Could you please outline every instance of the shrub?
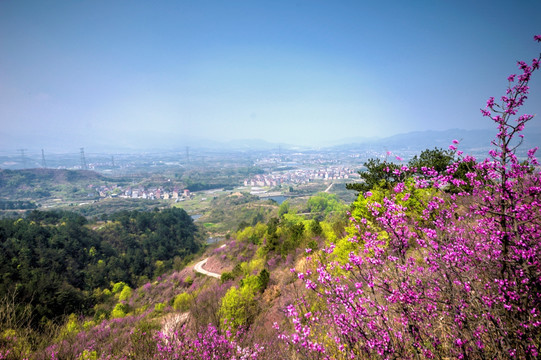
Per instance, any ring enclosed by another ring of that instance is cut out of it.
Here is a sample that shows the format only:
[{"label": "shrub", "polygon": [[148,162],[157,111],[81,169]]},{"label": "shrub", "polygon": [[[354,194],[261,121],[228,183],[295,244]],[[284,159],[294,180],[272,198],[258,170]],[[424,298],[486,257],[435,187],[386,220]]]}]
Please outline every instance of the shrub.
[{"label": "shrub", "polygon": [[157,313],[162,313],[166,306],[166,303],[157,303],[156,305],[155,303],[154,311]]},{"label": "shrub", "polygon": [[131,298],[132,294],[132,290],[129,286],[125,285],[120,293],[119,298],[120,301],[127,301]]},{"label": "shrub", "polygon": [[111,312],[111,317],[114,318],[121,318],[125,317],[128,311],[128,307],[126,304],[122,303],[117,303],[114,308]]},{"label": "shrub", "polygon": [[112,292],[113,294],[117,294],[117,293],[121,292],[126,285],[126,283],[122,282],[117,282],[112,285]]},{"label": "shrub", "polygon": [[189,310],[190,305],[192,300],[192,296],[189,294],[184,292],[177,295],[174,300],[173,307],[175,310],[184,312]]},{"label": "shrub", "polygon": [[230,272],[223,272],[221,275],[221,282],[223,283],[234,280],[235,278],[235,276]]}]

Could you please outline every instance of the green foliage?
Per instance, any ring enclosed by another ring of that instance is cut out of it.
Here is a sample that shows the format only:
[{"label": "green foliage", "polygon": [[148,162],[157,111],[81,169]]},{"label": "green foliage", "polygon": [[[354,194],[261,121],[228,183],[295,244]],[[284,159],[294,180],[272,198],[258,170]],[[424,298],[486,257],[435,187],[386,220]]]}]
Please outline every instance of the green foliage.
[{"label": "green foliage", "polygon": [[164,303],[159,303],[155,304],[154,311],[157,313],[162,313],[166,306],[166,305],[165,301]]},{"label": "green foliage", "polygon": [[205,218],[207,223],[212,224],[212,231],[224,233],[233,229],[240,231],[249,226],[253,226],[258,222],[264,222],[269,213],[272,211],[272,207],[267,207],[249,206],[259,201],[259,197],[247,193],[234,193],[234,194],[218,196],[210,201],[210,212],[206,214]]},{"label": "green foliage", "polygon": [[192,300],[192,296],[189,294],[184,292],[179,294],[174,298],[173,307],[175,310],[184,312],[189,310]]},{"label": "green foliage", "polygon": [[86,332],[87,331],[96,325],[96,322],[92,320],[88,320],[90,321],[85,321],[83,324],[83,328]]},{"label": "green foliage", "polygon": [[351,183],[346,185],[347,189],[358,191],[360,193],[367,191],[377,186],[383,188],[389,188],[403,179],[404,175],[395,175],[393,171],[402,167],[386,160],[374,159],[372,158],[363,164],[366,169],[358,172],[363,183]]},{"label": "green foliage", "polygon": [[265,263],[265,259],[263,258],[254,257],[252,260],[248,262],[243,270],[244,274],[250,274],[255,273],[261,271],[264,267]]},{"label": "green foliage", "polygon": [[290,212],[290,204],[289,200],[287,200],[283,202],[282,203],[279,207],[278,211],[278,215],[280,218],[284,215]]},{"label": "green foliage", "polygon": [[111,317],[114,318],[121,318],[125,317],[128,311],[128,307],[127,304],[121,303],[117,303],[111,312]]},{"label": "green foliage", "polygon": [[338,236],[334,230],[333,226],[331,223],[325,222],[321,222],[320,224],[323,231],[323,236],[327,241],[327,243],[334,243],[338,240]]},{"label": "green foliage", "polygon": [[117,282],[119,283],[114,283],[111,290],[113,294],[117,294],[122,291],[123,291],[124,287],[127,286],[126,283],[122,282]]},{"label": "green foliage", "polygon": [[243,274],[242,265],[241,263],[237,263],[231,272],[234,278],[235,277],[241,276]]},{"label": "green foliage", "polygon": [[253,226],[248,226],[237,232],[236,239],[242,241],[248,241],[254,244],[259,245],[261,244],[264,237],[267,231],[267,226],[262,223],[258,223]]},{"label": "green foliage", "polygon": [[293,225],[301,223],[304,221],[304,217],[295,213],[287,213],[282,216],[282,222],[287,225]]},{"label": "green foliage", "polygon": [[235,279],[235,276],[231,273],[233,272],[224,272],[221,274],[221,278],[220,278],[222,283],[229,281],[231,281]]},{"label": "green foliage", "polygon": [[412,168],[413,167],[417,169],[417,173],[422,174],[422,167],[428,168],[432,168],[440,173],[444,172],[448,166],[454,162],[454,153],[450,150],[444,150],[440,148],[435,148],[433,149],[427,149],[421,152],[419,156],[415,155],[408,163],[408,167]]},{"label": "green foliage", "polygon": [[77,171],[61,169],[40,169],[6,170],[0,169],[0,195],[3,199],[14,200],[16,206],[21,199],[23,207],[28,208],[32,208],[32,202],[26,200],[33,200],[54,197],[65,198],[71,200],[88,200],[97,196],[96,191],[87,191],[86,184],[103,181],[105,178],[95,172],[87,171]]},{"label": "green foliage", "polygon": [[313,239],[309,241],[307,245],[307,248],[314,250],[317,250],[318,248],[318,243],[314,240]]},{"label": "green foliage", "polygon": [[81,354],[77,359],[78,360],[98,360],[98,355],[96,351],[94,351],[84,350]]},{"label": "green foliage", "polygon": [[[390,190],[385,188],[375,187],[368,192],[359,194],[356,201],[351,205],[351,216],[357,220],[366,219],[366,225],[371,227],[372,231],[379,232],[380,238],[385,239],[388,235],[376,226],[377,221],[375,221],[374,216],[369,209],[371,204],[377,203],[384,204],[384,198],[388,195]],[[435,194],[435,190],[431,188],[427,188],[423,189],[416,186],[414,180],[410,178],[405,181],[405,189],[401,193],[397,195],[396,203],[407,208],[406,212],[409,218],[421,222],[422,221],[422,212],[424,208],[423,204]],[[347,261],[350,252],[357,252],[361,247],[357,242],[358,229],[356,229],[354,223],[350,223],[346,228],[346,236],[335,241],[336,247],[334,254],[340,261]]]},{"label": "green foliage", "polygon": [[293,251],[300,246],[304,238],[304,225],[303,221],[298,223],[291,223],[287,224],[285,229],[286,233],[285,239],[283,241],[281,245],[281,252],[282,256],[285,256]]},{"label": "green foliage", "polygon": [[26,209],[36,209],[37,207],[36,203],[35,203],[31,201],[17,200],[19,201],[0,200],[0,210],[5,210]]},{"label": "green foliage", "polygon": [[74,213],[59,211],[30,211],[25,219],[0,219],[0,297],[16,290],[16,301],[21,307],[30,304],[33,312],[33,326],[37,327],[49,320],[56,319],[70,313],[89,314],[97,302],[107,301],[109,290],[94,291],[112,286],[112,291],[120,300],[127,301],[131,296],[131,289],[139,284],[141,279],[148,279],[173,267],[175,258],[184,259],[200,249],[200,243],[196,238],[197,228],[184,210],[176,208],[148,213],[134,212],[122,212],[110,217],[115,221],[110,221],[97,228],[89,226],[85,218]]},{"label": "green foliage", "polygon": [[243,280],[243,284],[238,290],[235,286],[230,288],[222,299],[219,313],[224,329],[228,329],[229,328],[234,331],[238,330],[242,326],[248,326],[252,323],[256,313],[256,309],[257,305],[255,299],[255,295],[258,286],[256,277],[249,277]]},{"label": "green foliage", "polygon": [[249,225],[247,221],[243,220],[238,224],[237,231],[237,232],[241,232],[242,231],[247,227],[249,227]]},{"label": "green foliage", "polygon": [[80,327],[79,322],[76,315],[74,314],[70,314],[65,324],[62,328],[60,335],[63,339],[64,338],[70,335],[75,334],[80,330]]},{"label": "green foliage", "polygon": [[327,193],[321,192],[314,196],[310,197],[307,203],[308,211],[314,214],[321,214],[322,216],[326,216],[333,212],[340,212],[346,210],[346,206],[339,201],[338,197],[334,194]]},{"label": "green foliage", "polygon": [[126,284],[120,293],[119,298],[120,301],[127,301],[131,298],[132,294],[132,289],[128,286]]},{"label": "green foliage", "polygon": [[[424,176],[424,169],[431,169],[435,170],[439,173],[444,173],[447,169],[455,160],[453,151],[438,148],[427,149],[416,155],[408,162],[407,167],[411,170],[408,172],[402,172],[398,175],[394,174],[394,170],[401,169],[400,165],[390,162],[377,159],[370,159],[364,163],[365,170],[358,172],[363,183],[355,183],[347,184],[346,189],[355,190],[361,193],[376,188],[385,189],[389,189],[397,183],[414,174],[417,176]],[[459,164],[458,170],[455,172],[454,177],[459,179],[466,180],[465,174],[473,168],[471,163],[464,162]],[[452,188],[449,191],[454,192],[459,190]]]},{"label": "green foliage", "polygon": [[323,235],[323,231],[322,227],[320,223],[317,219],[313,219],[309,224],[309,230],[312,237],[320,237]]},{"label": "green foliage", "polygon": [[260,292],[264,292],[267,287],[270,280],[270,274],[267,269],[262,269],[258,276],[258,287]]}]

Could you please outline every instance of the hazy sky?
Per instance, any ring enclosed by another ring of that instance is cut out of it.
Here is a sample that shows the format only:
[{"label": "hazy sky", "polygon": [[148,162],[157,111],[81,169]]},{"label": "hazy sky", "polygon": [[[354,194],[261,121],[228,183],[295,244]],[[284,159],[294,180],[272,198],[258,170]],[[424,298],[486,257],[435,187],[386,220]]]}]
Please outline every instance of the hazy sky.
[{"label": "hazy sky", "polygon": [[[344,138],[382,136],[424,129],[439,130],[453,128],[478,129],[492,126],[478,112],[488,97],[503,95],[507,76],[516,71],[515,60],[530,60],[541,51],[541,46],[533,41],[533,34],[541,34],[541,0],[474,1],[470,0],[386,1],[287,1],[227,0],[86,1],[0,0],[0,148],[86,147],[98,151],[99,146],[156,147],[184,146],[188,137],[223,141],[252,138],[303,145],[324,145]],[[536,74],[527,110],[540,114],[534,125],[541,129],[541,74]]]}]

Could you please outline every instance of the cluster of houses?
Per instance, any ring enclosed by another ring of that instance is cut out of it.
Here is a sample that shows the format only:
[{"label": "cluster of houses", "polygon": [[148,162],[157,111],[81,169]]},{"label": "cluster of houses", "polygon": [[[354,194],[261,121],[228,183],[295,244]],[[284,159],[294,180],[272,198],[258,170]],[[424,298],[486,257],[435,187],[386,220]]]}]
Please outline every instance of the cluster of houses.
[{"label": "cluster of houses", "polygon": [[176,201],[182,201],[191,198],[192,194],[188,189],[179,190],[179,188],[175,188],[172,190],[168,190],[158,187],[154,188],[134,187],[123,188],[120,186],[112,185],[114,186],[101,186],[96,189],[98,192],[100,198],[113,198],[117,197],[122,198],[147,199],[153,200],[160,199],[169,200],[167,199],[172,199]]},{"label": "cluster of houses", "polygon": [[275,172],[268,174],[257,175],[249,179],[244,180],[244,186],[272,187],[284,184],[301,184],[316,180],[330,180],[347,179],[358,176],[356,171],[348,167],[343,167],[337,166],[318,169],[298,169],[282,172]]}]

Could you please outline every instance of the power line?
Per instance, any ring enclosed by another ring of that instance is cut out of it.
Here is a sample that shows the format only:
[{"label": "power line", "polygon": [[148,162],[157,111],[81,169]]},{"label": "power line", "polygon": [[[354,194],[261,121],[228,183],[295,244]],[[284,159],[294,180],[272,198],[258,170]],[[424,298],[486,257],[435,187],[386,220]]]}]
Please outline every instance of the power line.
[{"label": "power line", "polygon": [[81,169],[86,170],[88,169],[86,162],[84,151],[84,149],[82,146],[80,149],[80,153]]},{"label": "power line", "polygon": [[25,151],[28,149],[16,149],[20,152],[21,156],[21,160],[23,165],[23,168],[26,168],[27,166],[27,160],[25,155]]},{"label": "power line", "polygon": [[41,149],[42,157],[42,166],[43,168],[47,168],[47,164],[45,159],[44,150],[45,149]]}]

